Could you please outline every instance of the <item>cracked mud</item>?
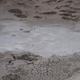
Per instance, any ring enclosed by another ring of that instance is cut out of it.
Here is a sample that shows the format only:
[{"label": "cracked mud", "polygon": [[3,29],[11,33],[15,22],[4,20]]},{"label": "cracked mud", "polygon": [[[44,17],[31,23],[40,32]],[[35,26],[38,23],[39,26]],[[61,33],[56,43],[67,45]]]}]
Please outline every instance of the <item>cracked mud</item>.
[{"label": "cracked mud", "polygon": [[62,56],[58,56],[54,55],[49,58],[44,58],[38,55],[36,55],[30,52],[12,52],[8,51],[6,52],[5,52],[1,54],[0,55],[1,59],[0,57],[0,72],[2,71],[4,72],[0,73],[0,80],[27,80],[25,79],[30,80],[61,80],[68,79],[74,75],[76,73],[80,71],[80,53],[75,53],[72,55]]}]

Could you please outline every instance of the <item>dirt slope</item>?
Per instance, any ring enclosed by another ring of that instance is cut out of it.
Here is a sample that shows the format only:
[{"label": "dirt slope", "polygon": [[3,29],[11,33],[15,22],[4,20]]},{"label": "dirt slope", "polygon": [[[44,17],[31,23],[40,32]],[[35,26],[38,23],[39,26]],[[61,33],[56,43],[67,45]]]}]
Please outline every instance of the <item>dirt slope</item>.
[{"label": "dirt slope", "polygon": [[27,21],[32,22],[36,22],[36,20],[38,24],[38,22],[45,23],[55,23],[59,22],[57,23],[69,22],[73,23],[78,22],[80,21],[80,13],[79,15],[80,9],[80,4],[79,6],[80,1],[78,0],[74,1],[76,0],[2,0],[1,2],[0,0],[0,5],[1,13],[0,11],[1,18],[10,18],[14,17],[12,18],[18,18],[20,19],[25,18]]}]

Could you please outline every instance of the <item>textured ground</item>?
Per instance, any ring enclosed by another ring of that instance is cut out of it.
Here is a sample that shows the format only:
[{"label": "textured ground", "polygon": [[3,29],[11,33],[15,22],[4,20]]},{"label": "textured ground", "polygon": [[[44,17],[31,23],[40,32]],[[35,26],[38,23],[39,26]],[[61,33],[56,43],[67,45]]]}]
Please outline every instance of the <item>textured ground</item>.
[{"label": "textured ground", "polygon": [[80,4],[79,6],[80,1],[78,0],[74,1],[76,0],[11,0],[13,1],[9,0],[1,0],[0,3],[0,12],[1,18],[7,19],[20,18],[18,19],[24,18],[28,21],[27,22],[38,24],[39,23],[66,23],[64,24],[69,23],[74,24],[80,21],[80,13],[79,15],[80,9]]},{"label": "textured ground", "polygon": [[[30,80],[70,80],[68,79],[73,80],[79,80],[80,78],[80,53],[76,53],[72,55],[62,56],[58,56],[54,55],[50,58],[44,58],[40,56],[36,55],[32,54],[34,53],[26,52],[4,52],[6,53],[1,53],[0,56],[0,80],[27,80],[25,79]],[[76,77],[72,75],[77,75]]]},{"label": "textured ground", "polygon": [[[0,0],[0,80],[80,80],[80,0]],[[29,51],[31,52],[26,52]],[[56,55],[51,55],[54,54]],[[65,56],[60,56],[63,55]]]}]

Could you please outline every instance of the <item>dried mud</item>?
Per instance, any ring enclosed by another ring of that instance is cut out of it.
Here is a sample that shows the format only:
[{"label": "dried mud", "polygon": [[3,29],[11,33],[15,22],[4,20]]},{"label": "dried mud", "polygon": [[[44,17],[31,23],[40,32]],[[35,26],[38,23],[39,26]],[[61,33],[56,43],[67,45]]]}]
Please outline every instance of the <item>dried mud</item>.
[{"label": "dried mud", "polygon": [[30,52],[12,52],[8,51],[6,52],[0,53],[0,71],[3,70],[2,74],[1,72],[0,75],[0,80],[27,80],[25,79],[32,80],[63,80],[68,79],[74,75],[76,73],[80,71],[80,53],[75,53],[72,55],[60,56],[54,55],[49,58],[44,58],[38,55],[36,55]]}]

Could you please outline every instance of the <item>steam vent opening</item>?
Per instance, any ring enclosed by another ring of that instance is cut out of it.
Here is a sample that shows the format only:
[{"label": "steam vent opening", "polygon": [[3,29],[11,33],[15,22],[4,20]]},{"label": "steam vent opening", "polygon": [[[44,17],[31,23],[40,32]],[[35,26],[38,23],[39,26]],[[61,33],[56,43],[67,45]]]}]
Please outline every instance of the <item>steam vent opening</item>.
[{"label": "steam vent opening", "polygon": [[80,0],[0,0],[0,80],[80,80]]}]

